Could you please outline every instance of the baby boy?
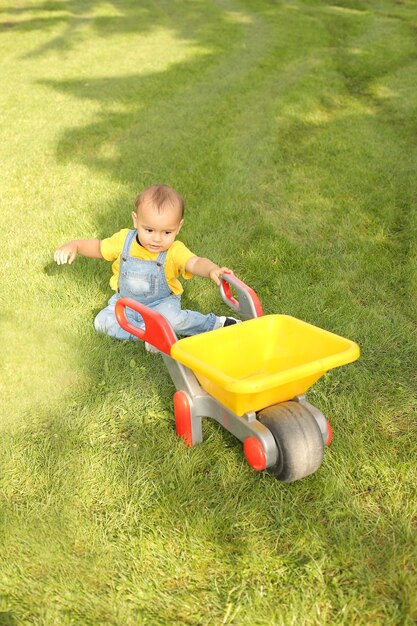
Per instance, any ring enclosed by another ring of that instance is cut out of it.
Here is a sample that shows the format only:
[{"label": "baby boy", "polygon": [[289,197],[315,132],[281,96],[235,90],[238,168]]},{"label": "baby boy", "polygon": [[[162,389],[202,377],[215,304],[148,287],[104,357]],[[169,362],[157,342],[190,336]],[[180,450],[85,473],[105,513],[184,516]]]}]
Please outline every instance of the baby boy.
[{"label": "baby boy", "polygon": [[[162,314],[169,322],[177,335],[188,336],[235,324],[238,320],[230,317],[217,316],[212,313],[205,315],[195,311],[181,309],[181,294],[183,289],[178,276],[188,279],[194,275],[210,278],[219,286],[221,273],[234,273],[226,267],[220,267],[207,258],[198,257],[176,238],[184,222],[184,201],[178,192],[167,185],[157,184],[146,189],[137,197],[132,215],[134,230],[123,229],[106,239],[74,240],[64,244],[55,251],[54,258],[58,265],[73,262],[77,255],[93,258],[103,258],[112,262],[112,276],[109,284],[116,292],[110,299],[107,306],[95,316],[94,325],[96,330],[118,339],[135,339],[137,338],[120,327],[115,317],[115,303],[122,297],[132,298]],[[140,314],[130,309],[126,309],[127,317],[134,324],[141,325],[142,319]]]}]

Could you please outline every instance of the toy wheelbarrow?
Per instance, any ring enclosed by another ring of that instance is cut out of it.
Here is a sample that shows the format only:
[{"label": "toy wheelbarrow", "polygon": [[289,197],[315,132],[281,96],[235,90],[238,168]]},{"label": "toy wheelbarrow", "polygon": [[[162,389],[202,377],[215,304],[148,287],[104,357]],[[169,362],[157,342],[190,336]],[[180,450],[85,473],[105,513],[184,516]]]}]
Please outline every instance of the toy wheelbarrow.
[{"label": "toy wheelbarrow", "polygon": [[[360,352],[357,344],[349,340],[287,315],[263,315],[262,307],[256,293],[233,275],[223,274],[220,290],[224,302],[245,321],[241,323],[179,340],[169,323],[162,315],[129,298],[121,298],[116,305],[117,320],[125,330],[156,347],[160,351],[177,391],[174,395],[174,405],[176,432],[190,447],[202,441],[202,417],[213,418],[242,442],[246,460],[253,469],[260,471],[266,470],[283,482],[292,482],[314,473],[321,466],[325,447],[332,439],[331,426],[321,412],[307,401],[304,395],[310,386],[330,369],[357,360]],[[125,307],[136,310],[143,318],[144,327],[140,328],[127,320]],[[238,297],[232,295],[231,286]]]}]

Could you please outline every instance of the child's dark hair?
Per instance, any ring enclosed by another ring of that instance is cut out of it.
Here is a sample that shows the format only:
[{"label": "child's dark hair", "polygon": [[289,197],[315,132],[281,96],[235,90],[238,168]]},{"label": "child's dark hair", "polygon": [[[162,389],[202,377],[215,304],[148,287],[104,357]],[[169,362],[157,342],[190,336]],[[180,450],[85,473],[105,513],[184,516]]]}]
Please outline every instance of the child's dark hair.
[{"label": "child's dark hair", "polygon": [[155,206],[159,212],[163,211],[167,206],[178,209],[182,218],[184,214],[185,203],[183,198],[176,190],[169,186],[164,184],[156,184],[141,192],[137,197],[135,203],[135,209],[138,210],[142,205],[151,204]]}]

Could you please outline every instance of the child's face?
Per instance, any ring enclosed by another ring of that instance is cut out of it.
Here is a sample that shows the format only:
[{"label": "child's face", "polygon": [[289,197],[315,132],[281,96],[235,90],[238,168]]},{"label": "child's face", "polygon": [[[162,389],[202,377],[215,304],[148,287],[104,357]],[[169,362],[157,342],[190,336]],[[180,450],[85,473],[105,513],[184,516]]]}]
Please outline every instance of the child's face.
[{"label": "child's face", "polygon": [[132,217],[134,225],[138,232],[138,237],[143,247],[150,252],[157,253],[163,252],[171,246],[183,224],[179,211],[173,208],[168,208],[161,212],[149,205],[145,205],[132,213]]}]

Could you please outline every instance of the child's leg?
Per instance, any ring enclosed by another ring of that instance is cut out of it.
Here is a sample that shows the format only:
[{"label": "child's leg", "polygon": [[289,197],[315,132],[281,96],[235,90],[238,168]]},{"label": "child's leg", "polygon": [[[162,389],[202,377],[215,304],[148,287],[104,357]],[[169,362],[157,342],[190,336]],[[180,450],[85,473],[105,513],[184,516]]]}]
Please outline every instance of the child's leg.
[{"label": "child's leg", "polygon": [[[94,326],[97,332],[106,334],[114,338],[121,340],[129,340],[136,341],[139,339],[121,328],[117,321],[115,314],[115,304],[120,297],[119,294],[114,294],[109,301],[108,306],[98,313],[94,321]],[[126,308],[125,310],[128,320],[137,325],[138,325],[139,318],[142,320],[139,315],[130,309]]]},{"label": "child's leg", "polygon": [[195,311],[181,309],[181,300],[180,296],[170,296],[152,307],[152,309],[158,311],[168,320],[176,334],[183,336],[189,336],[198,334],[216,329],[222,326],[222,323],[218,317],[212,313],[205,315]]},{"label": "child's leg", "polygon": [[[223,325],[221,319],[212,313],[205,315],[195,311],[181,309],[181,300],[180,296],[171,296],[150,307],[163,315],[170,323],[175,333],[181,336],[189,336],[205,332],[219,328]],[[120,340],[128,340],[137,341],[138,338],[121,328],[117,321],[115,314],[115,305],[120,296],[119,294],[114,294],[105,308],[99,312],[94,321],[94,326],[97,332],[103,333]],[[140,314],[128,308],[125,308],[127,319],[137,326],[143,327],[143,320]]]}]

